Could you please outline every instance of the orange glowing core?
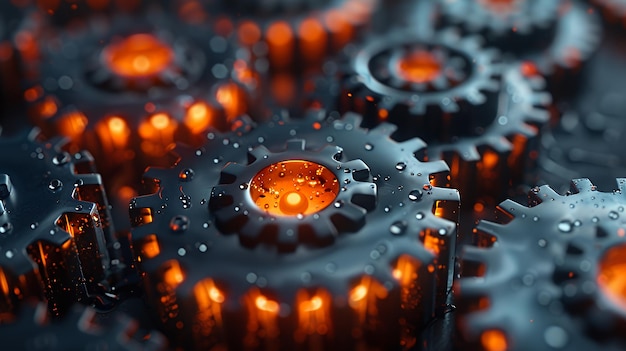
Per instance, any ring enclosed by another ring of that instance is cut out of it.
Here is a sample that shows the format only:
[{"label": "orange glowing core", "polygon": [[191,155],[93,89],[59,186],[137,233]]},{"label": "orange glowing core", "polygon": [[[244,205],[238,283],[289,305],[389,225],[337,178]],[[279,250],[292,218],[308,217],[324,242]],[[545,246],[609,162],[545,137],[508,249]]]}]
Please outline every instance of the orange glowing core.
[{"label": "orange glowing core", "polygon": [[339,191],[339,182],[331,170],[319,164],[302,160],[290,160],[273,164],[265,168],[255,175],[250,184],[250,194],[256,205],[270,214],[288,216],[313,214],[325,208],[334,201]]},{"label": "orange glowing core", "polygon": [[171,64],[174,59],[174,52],[168,45],[152,35],[148,34],[134,34],[122,40],[111,43],[104,51],[105,62],[112,71],[119,75],[131,77],[148,77],[159,73],[163,71]]},{"label": "orange glowing core", "polygon": [[626,245],[621,245],[609,249],[604,255],[599,264],[598,278],[598,284],[605,295],[622,308],[626,310],[626,277],[624,274],[626,267]]},{"label": "orange glowing core", "polygon": [[411,82],[421,84],[431,82],[437,78],[441,73],[442,69],[440,61],[430,52],[422,50],[416,50],[406,55],[399,60],[398,65],[398,71],[403,77],[405,79]]},{"label": "orange glowing core", "polygon": [[516,3],[520,0],[480,0],[480,3],[491,11],[495,13],[502,14],[508,14],[514,12],[516,8]]}]

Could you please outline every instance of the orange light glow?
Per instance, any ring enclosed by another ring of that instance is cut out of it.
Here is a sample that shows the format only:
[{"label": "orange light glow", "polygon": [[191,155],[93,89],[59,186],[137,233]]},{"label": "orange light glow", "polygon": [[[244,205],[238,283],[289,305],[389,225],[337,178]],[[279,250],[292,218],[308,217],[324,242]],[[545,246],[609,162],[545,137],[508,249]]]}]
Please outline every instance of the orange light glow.
[{"label": "orange light glow", "polygon": [[88,121],[87,117],[83,113],[76,111],[64,115],[59,119],[58,124],[59,131],[62,135],[66,136],[71,139],[74,140],[80,137],[87,127]]},{"label": "orange light glow", "polygon": [[143,241],[142,250],[142,256],[148,259],[153,258],[160,254],[160,247],[156,235],[152,234],[147,236],[145,240]]},{"label": "orange light glow", "polygon": [[248,318],[246,326],[247,334],[244,339],[244,343],[250,345],[257,345],[260,339],[272,340],[279,335],[278,319],[278,315],[280,311],[280,306],[278,302],[267,298],[258,289],[254,288],[246,295],[244,300],[248,311]]},{"label": "orange light glow", "polygon": [[223,293],[216,287],[214,281],[210,278],[202,281],[197,284],[194,289],[194,295],[196,299],[198,310],[198,314],[197,318],[204,322],[199,324],[204,328],[203,333],[207,335],[210,334],[213,327],[220,327],[222,324],[222,307],[221,305],[225,300]]},{"label": "orange light glow", "polygon": [[397,69],[404,79],[414,83],[421,84],[428,83],[434,81],[442,72],[441,62],[430,52],[423,50],[415,50],[399,60]]},{"label": "orange light glow", "polygon": [[597,281],[602,291],[612,301],[623,309],[626,309],[626,277],[623,272],[626,268],[626,245],[618,245],[607,250],[600,261]]},{"label": "orange light glow", "polygon": [[184,122],[192,134],[199,134],[205,131],[209,127],[212,117],[212,111],[206,103],[202,102],[196,102],[188,108],[184,118]]},{"label": "orange light glow", "polygon": [[286,106],[294,100],[296,91],[296,82],[294,78],[291,74],[277,73],[273,78],[270,83],[270,87],[274,98],[279,104]]},{"label": "orange light glow", "polygon": [[0,268],[0,290],[5,297],[8,297],[10,292],[10,290],[7,277],[6,276],[3,269]]},{"label": "orange light glow", "polygon": [[402,255],[398,260],[395,267],[392,272],[393,277],[400,282],[400,285],[404,287],[408,286],[417,280],[417,262],[413,259],[406,255]]},{"label": "orange light glow", "polygon": [[279,311],[279,306],[277,302],[275,301],[269,300],[265,297],[261,295],[262,296],[258,296],[255,300],[255,304],[258,309],[262,311],[267,312],[274,314],[277,314]]},{"label": "orange light glow", "polygon": [[148,34],[135,34],[118,41],[109,44],[103,52],[104,59],[108,67],[117,74],[122,76],[142,78],[155,75],[165,70],[174,61],[174,52],[168,45],[152,35]]},{"label": "orange light glow", "polygon": [[51,117],[55,115],[57,113],[58,109],[57,104],[54,98],[47,96],[38,106],[38,111],[40,116],[46,119]]},{"label": "orange light glow", "polygon": [[350,14],[344,12],[340,9],[334,9],[327,12],[324,20],[327,28],[332,34],[332,45],[335,49],[339,49],[346,45],[354,37],[354,29],[350,21]]},{"label": "orange light glow", "polygon": [[165,113],[156,113],[140,124],[138,131],[140,137],[144,140],[141,144],[142,151],[152,156],[162,156],[167,151],[169,146],[174,143],[174,136],[178,126],[177,122]]},{"label": "orange light glow", "polygon": [[498,330],[487,330],[481,334],[481,343],[483,347],[486,351],[507,351],[507,341],[504,333]]},{"label": "orange light glow", "polygon": [[356,311],[359,319],[359,323],[364,324],[368,316],[376,316],[378,312],[377,300],[384,299],[387,297],[387,290],[379,283],[369,276],[365,276],[361,279],[360,283],[351,290],[348,297],[350,307]]},{"label": "orange light glow", "polygon": [[517,2],[520,0],[480,0],[480,3],[494,13],[500,15],[507,15],[516,11],[517,9]]},{"label": "orange light glow", "polygon": [[184,276],[182,270],[178,261],[172,260],[167,262],[167,267],[163,275],[163,281],[171,287],[175,287],[184,281]]},{"label": "orange light glow", "polygon": [[229,121],[244,114],[247,109],[245,94],[241,87],[234,83],[222,84],[217,90],[216,97],[217,101],[223,108]]},{"label": "orange light glow", "polygon": [[313,18],[309,18],[302,21],[298,30],[301,40],[300,44],[303,56],[306,60],[314,62],[322,59],[327,43],[327,38],[325,30],[322,24],[318,19]]},{"label": "orange light glow", "polygon": [[240,42],[245,45],[251,46],[260,41],[261,37],[261,31],[259,27],[253,22],[249,21],[244,21],[239,25],[238,34]]},{"label": "orange light glow", "polygon": [[95,129],[104,149],[108,151],[114,151],[124,149],[128,144],[131,132],[126,122],[123,118],[116,116],[112,116],[103,120],[97,125]]},{"label": "orange light glow", "polygon": [[436,255],[439,255],[441,248],[445,244],[444,240],[440,239],[437,234],[430,230],[428,230],[421,235],[423,240],[423,244],[426,249],[430,251]]},{"label": "orange light glow", "polygon": [[485,168],[490,169],[494,168],[498,163],[499,158],[498,154],[492,151],[486,151],[483,156],[482,164]]},{"label": "orange light glow", "polygon": [[332,300],[330,294],[324,290],[320,290],[312,294],[303,289],[299,291],[296,297],[296,306],[298,306],[298,327],[295,333],[295,337],[298,342],[303,342],[307,335],[311,335],[315,334],[324,335],[328,334],[331,327],[330,305]]},{"label": "orange light glow", "polygon": [[277,21],[270,25],[266,32],[267,42],[269,48],[270,60],[274,66],[284,66],[291,63],[293,59],[293,55],[294,35],[292,29],[288,23],[284,21]]},{"label": "orange light glow", "polygon": [[265,168],[255,175],[250,184],[250,193],[257,206],[267,212],[274,215],[292,216],[300,214],[305,215],[316,213],[330,205],[335,199],[339,191],[339,182],[330,169],[312,162],[301,160],[290,160],[273,164]]}]

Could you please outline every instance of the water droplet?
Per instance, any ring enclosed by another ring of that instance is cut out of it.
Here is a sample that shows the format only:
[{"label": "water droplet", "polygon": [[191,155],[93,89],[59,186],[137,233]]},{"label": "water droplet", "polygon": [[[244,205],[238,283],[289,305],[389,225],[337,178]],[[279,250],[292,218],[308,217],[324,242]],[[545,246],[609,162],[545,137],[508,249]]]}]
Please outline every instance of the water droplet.
[{"label": "water droplet", "polygon": [[618,213],[614,211],[610,211],[609,214],[609,218],[613,220],[615,220],[619,218],[619,214]]},{"label": "water droplet", "polygon": [[81,204],[79,204],[75,206],[75,211],[82,211],[83,207],[83,205]]},{"label": "water droplet", "polygon": [[51,180],[48,186],[49,189],[54,192],[58,191],[63,188],[62,187],[63,185],[61,181],[57,179],[52,179],[54,180]]},{"label": "water droplet", "polygon": [[208,249],[207,245],[205,244],[201,244],[198,246],[198,250],[203,253],[207,251]]},{"label": "water droplet", "polygon": [[555,348],[562,348],[566,346],[569,341],[569,337],[566,331],[562,328],[558,326],[550,326],[545,330],[544,335],[544,340],[550,347]]},{"label": "water droplet", "polygon": [[599,221],[598,217],[594,217],[591,219],[593,223],[597,223]]},{"label": "water droplet", "polygon": [[396,221],[390,226],[389,231],[390,229],[391,234],[396,235],[403,235],[407,227],[407,223],[403,221]]},{"label": "water droplet", "polygon": [[540,218],[538,217],[540,216],[535,216],[532,218],[534,222],[538,222]]},{"label": "water droplet", "polygon": [[408,198],[412,201],[418,201],[422,199],[423,193],[421,190],[417,189],[415,190],[413,190],[409,193]]},{"label": "water droplet", "polygon": [[66,152],[62,152],[54,156],[52,160],[53,164],[58,165],[56,166],[61,166],[69,162],[70,162],[71,158],[70,154]]},{"label": "water droplet", "polygon": [[84,185],[84,181],[81,179],[78,179],[76,182],[75,180],[74,187],[77,188]]},{"label": "water droplet", "polygon": [[405,162],[398,162],[395,167],[398,171],[402,171],[406,169],[407,166]]},{"label": "water droplet", "polygon": [[340,208],[342,207],[344,203],[343,200],[338,200],[340,201],[336,201],[334,204],[335,209],[336,208]]},{"label": "water droplet", "polygon": [[425,215],[424,217],[424,213],[420,212],[418,212],[415,217],[416,217],[417,220],[421,220],[424,219]]},{"label": "water droplet", "polygon": [[194,176],[194,172],[192,169],[188,168],[184,169],[179,173],[179,180],[185,182],[191,181],[192,180]]},{"label": "water droplet", "polygon": [[180,248],[177,250],[177,254],[182,257],[183,256],[187,255],[186,254],[186,250],[184,248]]},{"label": "water droplet", "polygon": [[189,218],[185,216],[179,215],[174,217],[173,217],[170,222],[170,228],[173,232],[180,233],[181,233],[188,229],[189,223]]},{"label": "water droplet", "polygon": [[370,151],[374,149],[374,145],[370,143],[366,143],[364,146],[365,150]]},{"label": "water droplet", "polygon": [[30,229],[35,230],[39,225],[38,221],[30,224]]},{"label": "water droplet", "polygon": [[5,252],[5,256],[9,259],[12,259],[14,256],[14,252],[12,250],[8,250]]},{"label": "water droplet", "polygon": [[568,220],[561,220],[563,221],[559,222],[557,226],[558,230],[564,233],[569,233],[571,232],[573,228],[572,223]]},{"label": "water droplet", "polygon": [[423,185],[423,190],[428,191],[432,190],[432,185],[429,183]]},{"label": "water droplet", "polygon": [[186,209],[190,208],[192,205],[191,201],[191,197],[187,195],[182,195],[180,196],[179,197],[179,201],[180,199],[183,208]]},{"label": "water droplet", "polygon": [[539,239],[538,242],[538,246],[544,248],[542,247],[546,247],[548,243],[547,240],[543,239]]},{"label": "water droplet", "polygon": [[239,185],[240,190],[246,190],[248,188],[248,184],[247,183],[243,183]]}]

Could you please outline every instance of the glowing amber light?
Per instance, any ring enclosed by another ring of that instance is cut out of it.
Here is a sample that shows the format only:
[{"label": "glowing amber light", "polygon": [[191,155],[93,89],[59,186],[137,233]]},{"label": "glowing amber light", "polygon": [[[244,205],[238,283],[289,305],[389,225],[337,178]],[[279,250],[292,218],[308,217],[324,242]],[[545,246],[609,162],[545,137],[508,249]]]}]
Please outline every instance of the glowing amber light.
[{"label": "glowing amber light", "polygon": [[170,261],[169,266],[165,271],[163,277],[163,281],[168,285],[172,287],[176,287],[177,286],[184,281],[184,276],[180,264],[176,261]]},{"label": "glowing amber light", "polygon": [[507,341],[505,335],[501,331],[497,330],[488,330],[483,332],[481,336],[481,343],[486,351],[507,351]]},{"label": "glowing amber light", "polygon": [[626,310],[626,275],[624,275],[626,268],[626,245],[620,245],[609,249],[602,258],[599,265],[598,279],[598,284],[605,295],[611,300],[622,308]]},{"label": "glowing amber light", "polygon": [[418,50],[410,53],[399,60],[397,70],[403,77],[403,78],[411,82],[421,84],[431,82],[437,78],[442,73],[442,68],[440,62],[432,53],[422,50]]},{"label": "glowing amber light", "polygon": [[506,15],[516,11],[516,3],[520,0],[480,0],[480,3],[491,11],[497,14],[502,15]]},{"label": "glowing amber light", "polygon": [[127,146],[131,132],[126,122],[123,118],[116,116],[112,116],[100,122],[96,127],[96,131],[105,149],[111,151],[124,148]]},{"label": "glowing amber light", "polygon": [[160,248],[156,235],[152,234],[147,236],[143,243],[142,248],[142,255],[146,258],[153,258],[160,254]]},{"label": "glowing amber light", "polygon": [[256,306],[259,310],[275,314],[279,312],[279,304],[275,301],[269,300],[265,297],[261,295],[262,296],[258,296],[255,300],[255,304]]},{"label": "glowing amber light", "polygon": [[131,77],[145,77],[157,74],[164,70],[171,64],[174,59],[174,52],[169,46],[150,34],[134,34],[120,41],[112,43],[104,50],[104,59],[110,69],[114,72],[119,75]]},{"label": "glowing amber light", "polygon": [[185,124],[193,134],[198,134],[204,132],[211,122],[212,112],[208,105],[203,102],[196,102],[189,107],[186,113],[184,121]]},{"label": "glowing amber light", "polygon": [[224,84],[219,87],[216,92],[216,99],[219,104],[223,107],[228,119],[231,120],[241,115],[246,111],[247,107],[246,103],[245,94],[241,88],[237,85],[233,83],[227,83],[229,84]]},{"label": "glowing amber light", "polygon": [[59,128],[59,132],[63,135],[73,139],[75,139],[81,136],[87,126],[88,122],[87,117],[83,113],[79,112],[71,112],[61,117],[58,123]]},{"label": "glowing amber light", "polygon": [[325,208],[333,202],[339,191],[339,182],[330,169],[316,163],[302,160],[289,160],[270,165],[256,174],[250,184],[250,194],[256,205],[270,214],[290,216],[301,214],[306,215],[315,213]]}]

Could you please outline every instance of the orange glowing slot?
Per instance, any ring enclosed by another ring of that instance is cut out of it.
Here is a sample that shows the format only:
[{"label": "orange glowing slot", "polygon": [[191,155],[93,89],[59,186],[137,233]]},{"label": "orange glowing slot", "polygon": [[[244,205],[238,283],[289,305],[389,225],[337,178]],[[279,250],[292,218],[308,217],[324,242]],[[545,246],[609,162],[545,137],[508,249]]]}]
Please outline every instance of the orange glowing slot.
[{"label": "orange glowing slot", "polygon": [[115,73],[122,76],[141,78],[155,75],[164,71],[167,67],[171,65],[175,58],[173,50],[166,44],[153,35],[149,34],[136,34],[112,43],[107,46],[103,52],[104,59],[108,67]]},{"label": "orange glowing slot", "polygon": [[184,281],[184,275],[181,267],[177,260],[171,260],[166,263],[166,267],[163,276],[163,281],[169,286],[173,288],[177,287],[180,284]]}]

